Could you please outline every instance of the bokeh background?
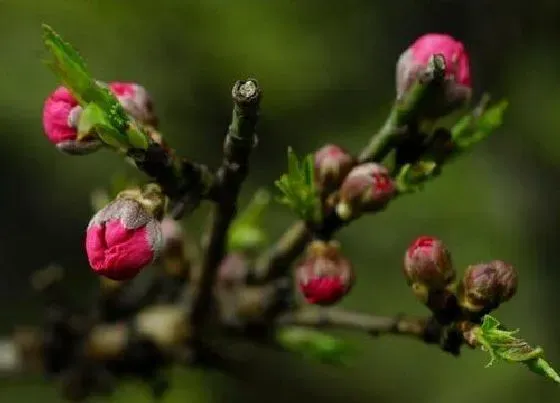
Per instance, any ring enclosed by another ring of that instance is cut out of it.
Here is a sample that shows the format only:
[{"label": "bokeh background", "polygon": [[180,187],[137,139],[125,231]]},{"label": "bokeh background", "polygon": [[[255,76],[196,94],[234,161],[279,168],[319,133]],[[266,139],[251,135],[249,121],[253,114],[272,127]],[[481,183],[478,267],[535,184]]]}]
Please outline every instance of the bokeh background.
[{"label": "bokeh background", "polygon": [[[84,229],[91,214],[89,199],[91,189],[106,185],[110,176],[127,170],[118,156],[105,152],[82,158],[60,155],[42,135],[41,111],[44,98],[58,83],[42,62],[41,22],[50,24],[81,51],[100,80],[135,80],[151,90],[166,138],[186,155],[215,166],[219,162],[221,142],[230,117],[230,89],[234,80],[257,76],[265,90],[258,151],[252,160],[252,174],[242,193],[245,201],[257,187],[268,186],[282,173],[288,144],[301,154],[328,142],[340,143],[357,152],[381,123],[394,97],[394,64],[400,52],[420,33],[443,30],[462,40],[470,51],[476,96],[486,91],[512,102],[504,125],[492,138],[450,167],[420,194],[398,200],[384,214],[362,219],[339,234],[347,253],[354,260],[359,278],[354,292],[341,305],[383,315],[399,312],[425,313],[404,284],[400,268],[403,251],[415,236],[435,233],[449,244],[458,267],[494,258],[505,259],[519,268],[521,282],[518,296],[499,310],[499,319],[521,328],[526,339],[545,347],[551,362],[560,368],[559,274],[560,158],[559,3],[552,0],[514,1],[455,0],[394,1],[170,0],[0,0],[0,130],[2,138],[0,169],[2,179],[0,239],[0,326],[6,334],[15,325],[39,321],[41,304],[28,285],[29,273],[55,260],[67,269],[76,296],[87,294],[97,282],[89,270],[82,248]],[[486,354],[467,351],[459,360],[412,340],[393,338],[369,339],[362,335],[344,335],[357,353],[346,368],[331,368],[286,354],[249,350],[241,381],[209,372],[176,370],[173,374],[174,387],[165,402],[235,402],[290,401],[418,403],[559,402],[559,388],[518,366],[502,364],[485,370]],[[53,385],[41,379],[1,379],[0,402],[61,401]],[[147,391],[135,383],[124,385],[110,401],[143,403],[151,401]],[[284,209],[275,205],[268,216],[271,237],[280,234],[292,216]],[[184,222],[194,232],[204,223],[205,209]]]}]

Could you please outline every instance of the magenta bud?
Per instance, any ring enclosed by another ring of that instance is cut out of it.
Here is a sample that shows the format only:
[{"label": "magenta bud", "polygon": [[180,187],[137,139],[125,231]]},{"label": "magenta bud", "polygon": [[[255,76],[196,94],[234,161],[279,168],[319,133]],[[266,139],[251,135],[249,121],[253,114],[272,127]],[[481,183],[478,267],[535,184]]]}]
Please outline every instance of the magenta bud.
[{"label": "magenta bud", "polygon": [[516,293],[518,286],[518,275],[514,267],[500,260],[496,260],[487,263],[483,263],[469,266],[466,271],[463,277],[459,292],[461,305],[468,310],[473,312],[488,311],[496,308],[501,304],[511,299]]},{"label": "magenta bud", "polygon": [[342,256],[339,243],[335,241],[323,242],[325,241],[313,241],[308,247],[304,258],[298,265],[295,272],[295,277],[297,285],[303,296],[308,303],[325,306],[334,304],[341,300],[351,289],[354,283],[355,277],[350,261]]},{"label": "magenta bud", "polygon": [[109,89],[113,92],[125,110],[136,120],[144,124],[155,127],[157,124],[157,118],[154,112],[153,103],[151,98],[146,89],[142,86],[138,84],[130,82],[112,82],[108,84]]},{"label": "magenta bud", "polygon": [[351,170],[355,162],[353,157],[346,151],[342,148],[336,145],[328,144],[319,149],[315,154],[315,168],[316,180],[319,186],[322,191],[332,191],[336,189]]},{"label": "magenta bud", "polygon": [[86,250],[90,266],[95,273],[113,280],[128,280],[134,277],[146,266],[155,260],[164,246],[161,228],[160,224],[144,205],[138,201],[130,198],[123,197],[116,199],[94,215],[88,226],[86,234]]},{"label": "magenta bud", "polygon": [[397,98],[401,99],[414,83],[421,73],[425,71],[435,54],[444,57],[445,67],[445,81],[439,99],[434,99],[429,108],[422,111],[426,117],[438,117],[446,115],[463,105],[470,99],[472,86],[471,81],[469,57],[463,44],[447,34],[431,33],[420,36],[399,58],[396,67],[396,82]]},{"label": "magenta bud", "polygon": [[73,155],[83,155],[91,153],[99,149],[103,145],[100,141],[93,137],[88,137],[78,140],[78,134],[77,130],[79,119],[82,109],[78,102],[66,87],[59,87],[45,100],[43,111],[43,124],[44,132],[50,142],[54,144],[61,151]]},{"label": "magenta bud", "polygon": [[354,167],[346,177],[340,187],[339,198],[336,208],[337,215],[344,220],[355,218],[364,212],[375,212],[383,209],[396,194],[396,188],[387,168],[380,164],[374,163],[366,163]]},{"label": "magenta bud", "polygon": [[409,287],[415,284],[425,287],[428,291],[442,291],[454,281],[455,277],[455,272],[452,265],[451,254],[442,241],[434,237],[428,236],[421,236],[412,243],[407,250],[404,259],[404,274]]}]

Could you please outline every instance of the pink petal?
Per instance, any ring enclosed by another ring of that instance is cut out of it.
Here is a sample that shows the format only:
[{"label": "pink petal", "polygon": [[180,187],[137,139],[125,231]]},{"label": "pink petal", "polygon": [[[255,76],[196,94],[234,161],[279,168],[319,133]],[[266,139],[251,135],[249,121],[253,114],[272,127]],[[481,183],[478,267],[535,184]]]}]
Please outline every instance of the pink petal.
[{"label": "pink petal", "polygon": [[136,84],[135,83],[125,82],[113,82],[108,84],[110,89],[116,96],[121,97],[133,97],[135,93]]},{"label": "pink petal", "polygon": [[148,235],[145,227],[141,227],[136,229],[127,229],[116,219],[105,224],[92,226],[87,230],[86,245],[86,249],[89,261],[92,268],[95,272],[99,274],[115,280],[126,280],[131,278],[138,274],[142,268],[146,266],[152,262],[154,255],[153,251],[148,240]]},{"label": "pink petal", "polygon": [[68,119],[70,112],[78,103],[66,88],[60,86],[49,96],[45,102],[43,110],[43,127],[46,135],[52,143],[56,144],[62,142],[76,139],[77,135],[77,131],[68,125]]},{"label": "pink petal", "polygon": [[345,295],[347,290],[339,276],[331,276],[329,277],[319,277],[312,279],[305,285],[301,286],[301,290],[307,302],[312,304],[325,305],[329,305],[334,303],[341,299]]},{"label": "pink petal", "polygon": [[470,72],[469,58],[462,43],[456,40],[451,36],[446,34],[430,33],[420,37],[415,41],[411,47],[414,57],[414,62],[422,65],[426,65],[433,54],[443,54],[448,68],[448,73],[454,75],[457,82],[470,87],[471,83]]}]

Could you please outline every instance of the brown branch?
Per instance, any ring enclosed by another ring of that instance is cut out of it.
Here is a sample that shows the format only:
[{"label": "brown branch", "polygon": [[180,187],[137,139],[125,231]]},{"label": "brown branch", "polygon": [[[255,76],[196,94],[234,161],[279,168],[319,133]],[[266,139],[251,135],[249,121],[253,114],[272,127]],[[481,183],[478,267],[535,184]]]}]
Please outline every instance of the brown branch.
[{"label": "brown branch", "polygon": [[391,316],[378,316],[354,312],[336,308],[303,307],[299,310],[286,313],[276,318],[276,324],[283,326],[290,325],[309,327],[354,330],[364,332],[372,336],[389,335],[399,335],[411,337],[427,344],[438,345],[442,350],[455,356],[459,355],[461,346],[465,344],[472,348],[476,347],[477,343],[473,331],[475,325],[467,322],[460,322],[453,326],[443,326],[432,317],[413,317],[401,315]]},{"label": "brown branch", "polygon": [[149,139],[149,145],[147,149],[129,149],[127,155],[141,171],[148,175],[162,187],[163,191],[172,201],[173,208],[171,215],[176,218],[180,218],[185,212],[195,208],[203,197],[211,199],[215,196],[213,191],[215,178],[206,165],[191,162],[185,159],[178,157],[174,150],[167,146],[161,141],[155,141],[152,134]]},{"label": "brown branch", "polygon": [[424,340],[428,332],[430,322],[430,318],[421,318],[402,316],[377,316],[366,314],[335,308],[324,308],[306,307],[296,311],[287,313],[282,315],[277,318],[276,323],[280,325],[294,325],[321,328],[331,328],[362,331],[374,336],[385,334],[407,335]]},{"label": "brown branch", "polygon": [[207,244],[205,249],[200,278],[196,285],[193,305],[191,315],[191,323],[195,328],[199,328],[210,308],[213,288],[219,264],[224,256],[229,227],[237,212],[237,198],[242,183],[247,176],[249,155],[255,144],[256,139],[255,128],[257,122],[261,96],[260,88],[255,80],[250,79],[246,81],[239,81],[233,86],[232,95],[234,106],[232,120],[224,144],[224,156],[222,164],[217,174],[217,203],[214,211]]}]

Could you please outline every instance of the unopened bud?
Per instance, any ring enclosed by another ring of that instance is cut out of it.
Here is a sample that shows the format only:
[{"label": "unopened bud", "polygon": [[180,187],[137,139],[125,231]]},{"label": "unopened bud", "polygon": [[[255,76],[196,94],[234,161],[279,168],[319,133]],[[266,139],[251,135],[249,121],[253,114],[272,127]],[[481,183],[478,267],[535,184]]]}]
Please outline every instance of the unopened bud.
[{"label": "unopened bud", "polygon": [[163,247],[163,239],[160,224],[156,217],[158,208],[155,204],[155,193],[148,193],[146,197],[139,191],[130,190],[123,192],[113,201],[95,214],[89,223],[86,234],[86,251],[91,268],[95,272],[110,279],[119,281],[131,279],[158,257]]},{"label": "unopened bud", "polygon": [[354,158],[342,148],[336,145],[328,144],[319,149],[315,154],[315,166],[316,180],[322,192],[327,192],[336,189],[351,170],[354,164]]},{"label": "unopened bud", "polygon": [[455,272],[452,265],[451,254],[441,240],[430,236],[423,236],[418,238],[410,245],[405,254],[404,261],[404,274],[409,286],[416,284],[425,286],[428,290],[435,291],[440,291],[444,289],[454,281],[455,277]]},{"label": "unopened bud", "polygon": [[383,209],[394,196],[396,193],[396,188],[387,168],[382,165],[375,163],[367,163],[354,167],[346,177],[341,185],[339,199],[336,208],[337,215],[344,220],[347,220],[358,217],[362,212],[375,212]]},{"label": "unopened bud", "polygon": [[460,304],[464,308],[472,312],[490,311],[496,308],[501,304],[511,299],[517,291],[518,283],[518,275],[514,267],[500,260],[496,260],[490,262],[473,265],[468,267],[464,275],[459,291]]},{"label": "unopened bud", "polygon": [[428,106],[422,110],[422,115],[429,118],[435,118],[447,115],[467,102],[471,95],[471,82],[469,58],[463,44],[447,34],[432,33],[421,36],[399,57],[396,68],[396,80],[397,98],[401,99],[425,70],[436,54],[442,56],[445,64],[445,78],[441,90]]},{"label": "unopened bud", "polygon": [[145,88],[137,83],[127,82],[112,82],[108,84],[109,89],[113,92],[125,110],[134,118],[138,121],[144,124],[155,127],[157,124],[157,118],[153,109],[153,103],[150,96]]},{"label": "unopened bud", "polygon": [[93,136],[87,136],[78,141],[78,132],[77,128],[82,109],[78,102],[66,87],[58,87],[46,100],[44,105],[42,118],[44,132],[48,139],[52,143],[62,152],[73,155],[83,155],[91,153],[99,149],[103,144]]},{"label": "unopened bud", "polygon": [[296,269],[295,276],[297,284],[306,301],[311,304],[324,305],[330,305],[334,304],[344,297],[352,288],[355,278],[352,266],[349,260],[342,256],[339,243],[335,241],[313,241],[308,247],[305,258],[299,264]]}]

